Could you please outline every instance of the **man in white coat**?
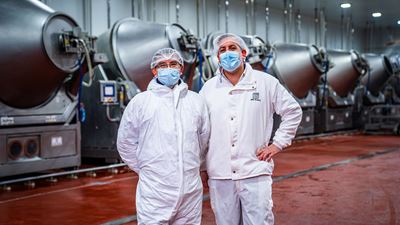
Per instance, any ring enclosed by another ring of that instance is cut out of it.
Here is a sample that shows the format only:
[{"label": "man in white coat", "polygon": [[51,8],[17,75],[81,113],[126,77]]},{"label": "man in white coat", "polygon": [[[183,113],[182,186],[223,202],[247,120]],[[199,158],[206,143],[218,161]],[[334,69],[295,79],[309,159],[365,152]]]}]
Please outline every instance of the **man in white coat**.
[{"label": "man in white coat", "polygon": [[[274,224],[272,209],[273,205],[272,198],[272,175],[274,166],[272,158],[290,144],[295,134],[302,117],[302,110],[297,102],[279,82],[276,78],[264,72],[253,70],[250,64],[244,62],[248,49],[243,40],[235,34],[222,34],[214,40],[214,51],[219,61],[219,69],[214,77],[206,82],[200,93],[204,96],[210,113],[211,133],[206,161],[211,204],[218,225],[251,225]],[[273,113],[279,114],[283,120],[275,134],[272,144],[269,145],[273,124]]]},{"label": "man in white coat", "polygon": [[147,90],[136,95],[129,103],[123,114],[118,133],[117,147],[122,160],[139,175],[136,197],[136,205],[138,225],[167,225],[178,224],[185,225],[189,224],[200,225],[201,221],[203,187],[200,175],[200,166],[204,158],[209,136],[209,119],[206,105],[201,96],[194,92],[188,90],[188,86],[180,78],[183,71],[183,60],[180,54],[174,49],[166,48],[156,52],[152,58],[151,67],[154,78],[150,83]]}]

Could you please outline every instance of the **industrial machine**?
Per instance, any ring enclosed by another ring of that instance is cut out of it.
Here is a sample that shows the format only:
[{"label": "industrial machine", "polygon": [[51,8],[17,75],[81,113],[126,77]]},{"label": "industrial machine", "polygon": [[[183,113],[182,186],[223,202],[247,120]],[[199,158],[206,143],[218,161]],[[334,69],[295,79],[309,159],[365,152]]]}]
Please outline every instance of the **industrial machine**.
[{"label": "industrial machine", "polygon": [[119,155],[116,148],[116,140],[119,123],[123,110],[129,101],[137,93],[146,90],[148,84],[153,78],[150,68],[151,59],[154,53],[161,48],[169,47],[177,50],[181,53],[185,63],[184,79],[190,87],[194,72],[198,48],[197,39],[187,30],[177,24],[162,24],[146,22],[132,18],[126,18],[116,22],[111,29],[101,35],[97,42],[99,50],[106,53],[109,59],[109,62],[96,68],[94,84],[90,87],[84,87],[82,101],[84,104],[87,115],[86,120],[82,125],[82,156],[89,158],[96,158],[110,162],[114,162],[119,160]]},{"label": "industrial machine", "polygon": [[385,104],[385,97],[382,91],[384,86],[387,81],[393,74],[393,68],[387,56],[376,54],[369,53],[371,54],[363,54],[362,56],[368,64],[368,69],[366,74],[361,78],[360,83],[354,92],[355,99],[354,110],[354,119],[355,127],[362,128],[367,122],[370,110],[372,106],[382,105]]},{"label": "industrial machine", "polygon": [[[310,45],[290,43],[282,43],[278,44],[275,44],[272,48],[273,59],[271,63],[271,67],[268,71],[280,80],[280,81],[294,97],[298,102],[302,108],[303,112],[303,116],[296,135],[311,134],[315,132],[315,118],[317,102],[315,91],[321,76],[323,74],[329,69],[327,62],[327,57],[324,50],[314,45]],[[280,120],[273,120],[277,122],[274,127],[278,127]]]},{"label": "industrial machine", "polygon": [[79,100],[78,96],[81,77],[78,72],[81,65],[86,61],[89,65],[84,67],[90,69],[90,63],[96,56],[93,49],[94,39],[83,32],[74,20],[66,14],[55,11],[38,1],[31,0],[1,0],[0,5],[0,117],[0,177],[40,171],[51,169],[79,166],[81,161],[80,146],[80,128],[76,110]]},{"label": "industrial machine", "polygon": [[353,121],[353,113],[354,97],[353,92],[359,81],[360,76],[366,74],[368,67],[366,60],[357,52],[353,50],[349,51],[337,50],[328,50],[327,52],[331,66],[333,66],[328,72],[326,78],[319,86],[318,97],[318,111],[316,115],[317,132],[327,132],[350,129],[354,128]]}]

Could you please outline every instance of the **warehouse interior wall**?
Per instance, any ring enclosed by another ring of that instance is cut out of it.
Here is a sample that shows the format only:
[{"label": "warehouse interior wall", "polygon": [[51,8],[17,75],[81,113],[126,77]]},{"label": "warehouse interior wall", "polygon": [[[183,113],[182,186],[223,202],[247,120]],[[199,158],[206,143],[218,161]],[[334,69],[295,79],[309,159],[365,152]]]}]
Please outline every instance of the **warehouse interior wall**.
[{"label": "warehouse interior wall", "polygon": [[[215,31],[231,32],[241,34],[257,35],[270,43],[285,42],[298,42],[308,44],[314,44],[330,49],[354,49],[361,52],[382,52],[391,41],[400,39],[400,28],[392,28],[373,27],[372,32],[370,27],[361,24],[355,25],[352,36],[348,36],[342,39],[341,34],[341,25],[337,18],[326,18],[326,39],[316,40],[316,30],[314,20],[314,15],[301,15],[300,26],[293,22],[292,28],[285,38],[284,20],[283,9],[269,8],[269,18],[268,39],[267,33],[265,4],[259,1],[248,0],[246,6],[246,0],[121,0],[41,0],[46,4],[56,10],[65,12],[71,16],[90,34],[98,36],[108,29],[121,18],[134,17],[147,21],[161,23],[178,23],[190,30],[201,39],[205,38],[208,33]],[[294,36],[296,27],[300,27],[297,40]],[[254,2],[254,8],[250,7],[249,1]],[[294,5],[294,12],[296,12],[296,5]]]}]

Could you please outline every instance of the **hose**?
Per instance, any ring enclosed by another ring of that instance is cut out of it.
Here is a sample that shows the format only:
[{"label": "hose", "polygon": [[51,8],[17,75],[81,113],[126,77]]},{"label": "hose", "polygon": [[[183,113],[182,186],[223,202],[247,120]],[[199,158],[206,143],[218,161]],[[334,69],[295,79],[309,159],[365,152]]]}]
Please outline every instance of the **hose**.
[{"label": "hose", "polygon": [[91,59],[89,49],[87,47],[86,43],[81,39],[79,39],[79,42],[82,46],[84,50],[85,56],[87,61],[89,77],[89,82],[87,83],[82,80],[81,84],[82,83],[85,87],[90,87],[94,78],[94,71],[93,71]]}]

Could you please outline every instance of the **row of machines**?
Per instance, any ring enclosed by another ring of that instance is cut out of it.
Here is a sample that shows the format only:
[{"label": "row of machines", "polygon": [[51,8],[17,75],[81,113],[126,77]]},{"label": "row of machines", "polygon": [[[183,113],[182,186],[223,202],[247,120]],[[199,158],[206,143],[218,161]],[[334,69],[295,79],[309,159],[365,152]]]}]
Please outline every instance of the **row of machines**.
[{"label": "row of machines", "polygon": [[0,5],[0,119],[0,177],[52,169],[79,166],[81,162],[81,130],[78,115],[76,110],[79,105],[79,92],[83,75],[97,63],[103,61],[102,55],[96,53],[94,44],[95,38],[82,31],[74,19],[63,13],[55,11],[39,1],[29,0],[20,1],[8,0],[1,0]]},{"label": "row of machines", "polygon": [[[90,36],[82,30],[72,18],[65,14],[53,10],[38,1],[30,0],[19,1],[3,0],[0,4],[0,26],[6,30],[0,34],[0,115],[0,177],[53,169],[79,166],[83,157],[100,159],[110,163],[120,161],[116,148],[116,136],[122,114],[127,104],[138,92],[145,91],[153,76],[150,69],[151,57],[156,50],[165,47],[174,48],[182,54],[185,64],[184,79],[193,90],[199,91],[203,83],[213,76],[218,67],[217,58],[211,54],[213,40],[220,32],[212,32],[201,41],[188,30],[178,24],[163,24],[146,22],[133,18],[120,19],[108,30],[97,38]],[[399,104],[400,88],[398,53],[395,49],[389,56],[374,54],[362,55],[355,51],[329,50],[313,45],[290,43],[271,44],[256,36],[242,36],[250,50],[247,60],[256,69],[264,71],[278,79],[296,99],[303,109],[303,117],[297,135],[304,135],[360,128],[381,129],[383,122],[396,128],[396,116],[400,114],[395,105]]]}]

